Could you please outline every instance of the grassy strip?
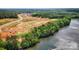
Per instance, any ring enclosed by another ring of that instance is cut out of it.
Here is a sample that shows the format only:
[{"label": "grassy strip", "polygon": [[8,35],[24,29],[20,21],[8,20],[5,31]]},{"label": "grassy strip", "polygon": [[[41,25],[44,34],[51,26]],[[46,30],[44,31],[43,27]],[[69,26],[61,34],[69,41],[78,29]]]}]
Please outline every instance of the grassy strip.
[{"label": "grassy strip", "polygon": [[[0,46],[2,50],[3,48],[6,49],[11,50],[16,49],[14,50],[19,49],[23,49],[28,48],[34,45],[40,41],[40,39],[38,38],[49,36],[47,35],[53,34],[59,30],[61,28],[70,24],[71,19],[68,17],[64,17],[66,18],[56,20],[55,22],[50,22],[44,25],[37,27],[33,28],[31,32],[22,34],[23,35],[20,35],[8,38],[8,40],[6,42],[0,41]],[[23,38],[22,42],[19,42],[15,39],[19,36]]]}]

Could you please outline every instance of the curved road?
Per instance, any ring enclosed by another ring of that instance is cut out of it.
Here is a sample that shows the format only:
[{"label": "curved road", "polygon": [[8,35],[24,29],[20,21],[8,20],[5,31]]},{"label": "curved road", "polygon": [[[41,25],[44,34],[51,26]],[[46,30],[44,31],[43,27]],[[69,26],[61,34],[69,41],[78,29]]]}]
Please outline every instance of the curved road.
[{"label": "curved road", "polygon": [[[5,24],[0,26],[0,29],[5,27],[9,26],[13,26],[14,24],[18,24],[22,19],[23,21],[23,18],[21,14],[16,15],[18,16],[18,19],[15,21]],[[0,30],[0,31],[1,31],[2,30]]]}]

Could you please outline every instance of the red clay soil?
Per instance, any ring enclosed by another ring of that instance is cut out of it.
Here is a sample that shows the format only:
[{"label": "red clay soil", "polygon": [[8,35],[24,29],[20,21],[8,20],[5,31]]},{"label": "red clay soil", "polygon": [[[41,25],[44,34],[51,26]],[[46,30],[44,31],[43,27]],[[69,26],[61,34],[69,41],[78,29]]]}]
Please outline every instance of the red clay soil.
[{"label": "red clay soil", "polygon": [[[24,19],[18,24],[14,27],[6,27],[2,29],[2,32],[0,32],[0,39],[5,39],[12,36],[16,35],[16,33],[21,32],[21,33],[25,32],[29,32],[32,28],[40,26],[47,23],[51,21],[52,20],[50,20],[46,18],[41,18],[29,16],[27,16],[26,19]],[[27,21],[28,18],[29,21]],[[31,20],[33,21],[30,21]]]}]

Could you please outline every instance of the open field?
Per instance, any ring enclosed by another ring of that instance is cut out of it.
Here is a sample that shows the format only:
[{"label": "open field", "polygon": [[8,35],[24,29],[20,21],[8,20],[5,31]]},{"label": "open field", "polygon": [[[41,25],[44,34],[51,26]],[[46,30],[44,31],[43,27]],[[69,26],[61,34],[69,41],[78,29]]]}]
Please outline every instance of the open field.
[{"label": "open field", "polygon": [[[6,39],[6,38],[11,36],[14,35],[18,34],[19,33],[30,32],[32,28],[37,27],[44,25],[49,22],[56,20],[54,19],[55,20],[50,20],[46,18],[40,18],[24,15],[26,14],[22,14],[18,15],[19,18],[15,21],[12,22],[10,19],[11,22],[8,23],[1,26],[0,25],[1,31],[0,35],[1,33],[0,38]],[[4,19],[3,21],[5,21]]]},{"label": "open field", "polygon": [[[77,35],[79,34],[77,30],[76,29],[79,28],[78,25],[79,25],[78,22],[79,24],[79,19],[74,20],[76,19],[73,18],[79,18],[79,8],[70,8],[64,9],[66,8],[61,9],[63,8],[57,9],[52,9],[48,8],[50,9],[0,9],[0,50],[3,49],[10,50],[14,50],[18,49],[16,50],[26,49],[34,47],[36,47],[32,49],[45,49],[45,50],[57,48],[59,49],[59,46],[63,48],[66,47],[67,49],[66,45],[68,45],[69,46],[68,49],[72,49],[72,46],[75,46],[71,44],[71,45],[70,47],[70,43],[69,41],[73,41],[74,43],[76,39],[77,41],[79,36]],[[66,44],[61,44],[65,42],[63,41],[66,41]],[[72,28],[72,27],[75,28],[74,32]],[[64,30],[61,29],[65,28],[64,29]],[[67,33],[66,35],[64,34]],[[57,33],[57,37],[56,35]],[[52,35],[52,39],[51,37]],[[70,39],[71,36],[71,40]],[[44,37],[44,41],[43,39]],[[63,39],[67,39],[65,40]],[[68,41],[66,40],[70,40]],[[68,44],[69,42],[69,45]],[[59,45],[56,45],[57,44]]]},{"label": "open field", "polygon": [[15,19],[6,18],[4,19],[0,19],[0,25],[1,25],[11,22],[17,20]]},{"label": "open field", "polygon": [[40,39],[39,38],[47,36],[51,34],[53,34],[59,30],[61,28],[70,24],[70,21],[71,19],[67,17],[66,18],[58,19],[51,19],[38,17],[34,17],[30,15],[24,14],[18,14],[18,18],[14,21],[9,22],[9,23],[4,24],[0,26],[0,43],[1,47],[9,50],[12,49],[22,49],[29,48],[29,47],[34,45],[40,41]]}]

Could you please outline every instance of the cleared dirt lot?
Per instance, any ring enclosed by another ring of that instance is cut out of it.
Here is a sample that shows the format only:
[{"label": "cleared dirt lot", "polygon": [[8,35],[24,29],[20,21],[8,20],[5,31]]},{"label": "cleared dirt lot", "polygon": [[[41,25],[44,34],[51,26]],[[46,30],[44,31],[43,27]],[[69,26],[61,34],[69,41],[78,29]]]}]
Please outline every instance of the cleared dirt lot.
[{"label": "cleared dirt lot", "polygon": [[16,21],[16,19],[13,19],[8,18],[4,19],[0,19],[0,26],[7,23],[14,21]]},{"label": "cleared dirt lot", "polygon": [[25,14],[19,14],[18,17],[19,17],[16,21],[12,21],[6,24],[2,25],[2,27],[0,26],[1,27],[0,30],[1,30],[0,34],[0,38],[5,38],[15,35],[19,33],[25,33],[26,31],[26,33],[30,32],[32,28],[37,27],[43,25],[44,25],[49,22],[53,21],[55,20],[50,20],[46,18],[40,18],[36,17],[28,16]]}]

